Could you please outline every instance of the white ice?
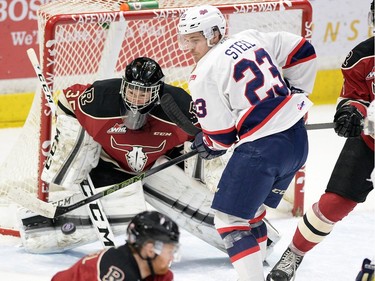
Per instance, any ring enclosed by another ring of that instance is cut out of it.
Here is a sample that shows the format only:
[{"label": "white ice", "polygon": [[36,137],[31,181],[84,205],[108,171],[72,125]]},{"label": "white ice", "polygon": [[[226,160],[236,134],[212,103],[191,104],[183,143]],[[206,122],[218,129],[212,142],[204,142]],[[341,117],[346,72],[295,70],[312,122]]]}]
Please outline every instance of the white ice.
[{"label": "white ice", "polygon": [[[375,195],[372,191],[365,203],[361,204],[346,218],[337,224],[331,234],[319,245],[307,254],[297,273],[296,281],[354,281],[364,258],[375,259]],[[101,246],[97,243],[90,244],[61,254],[37,255],[29,254],[24,251],[18,238],[0,236],[0,281],[41,281],[50,280],[54,273],[70,266],[84,255],[99,250]],[[183,230],[181,240],[182,260],[172,265],[176,281],[233,281],[238,279],[226,255],[191,235]],[[337,137],[332,129],[309,131],[310,151],[306,166],[305,209],[318,200],[324,189],[345,139]],[[270,212],[269,218],[273,224],[282,234],[282,238],[276,246],[274,252],[268,259],[269,266],[264,267],[265,276],[282,254],[289,243],[299,219],[279,212]],[[21,129],[1,129],[0,134],[0,162],[4,159],[11,145],[17,137]],[[310,123],[331,122],[334,110],[333,104],[326,106],[314,106],[309,116]],[[118,237],[118,243],[122,243],[124,237]]]}]

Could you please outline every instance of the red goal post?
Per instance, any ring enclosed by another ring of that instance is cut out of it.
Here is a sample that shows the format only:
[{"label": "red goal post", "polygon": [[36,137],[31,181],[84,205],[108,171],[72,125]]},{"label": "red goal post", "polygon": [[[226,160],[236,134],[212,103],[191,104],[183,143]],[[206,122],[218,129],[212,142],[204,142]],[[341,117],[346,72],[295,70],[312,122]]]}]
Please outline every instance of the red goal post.
[{"label": "red goal post", "polygon": [[[76,83],[87,84],[100,79],[122,77],[126,64],[138,56],[147,56],[156,60],[161,66],[166,76],[166,82],[187,89],[187,79],[194,62],[190,55],[179,50],[176,36],[178,18],[189,6],[204,4],[216,5],[227,18],[229,35],[250,28],[266,31],[278,31],[283,30],[302,35],[311,40],[312,9],[308,0],[246,1],[211,0],[201,1],[167,0],[158,2],[159,9],[145,10],[120,11],[120,1],[108,0],[52,1],[42,6],[38,12],[39,46],[40,63],[47,82],[56,100],[62,89]],[[0,198],[6,198],[7,189],[18,186],[44,200],[48,200],[49,186],[40,180],[40,176],[53,136],[53,123],[51,111],[44,99],[43,95],[39,89],[35,95],[32,107],[20,137],[5,164],[0,167]]]}]

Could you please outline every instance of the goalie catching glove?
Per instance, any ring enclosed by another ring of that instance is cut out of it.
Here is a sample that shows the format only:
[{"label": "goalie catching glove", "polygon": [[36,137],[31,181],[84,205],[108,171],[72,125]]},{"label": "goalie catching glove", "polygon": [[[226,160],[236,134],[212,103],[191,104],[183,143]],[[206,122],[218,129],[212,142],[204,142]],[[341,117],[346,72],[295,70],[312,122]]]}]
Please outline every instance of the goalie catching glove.
[{"label": "goalie catching glove", "polygon": [[196,149],[198,151],[199,155],[202,159],[209,160],[219,157],[225,154],[227,150],[214,150],[210,149],[206,143],[205,136],[204,138],[203,132],[199,132],[195,137],[195,138],[191,146],[192,150]]},{"label": "goalie catching glove", "polygon": [[351,105],[344,105],[338,109],[334,116],[334,127],[335,131],[339,136],[348,138],[351,137],[359,137],[363,129],[364,116],[355,106]]}]

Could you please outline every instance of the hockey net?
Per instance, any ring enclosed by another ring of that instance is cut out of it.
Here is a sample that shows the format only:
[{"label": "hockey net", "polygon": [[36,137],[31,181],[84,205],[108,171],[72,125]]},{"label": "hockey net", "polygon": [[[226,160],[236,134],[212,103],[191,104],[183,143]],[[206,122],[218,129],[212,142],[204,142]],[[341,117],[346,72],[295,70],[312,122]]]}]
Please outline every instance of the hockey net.
[{"label": "hockey net", "polygon": [[[307,0],[248,1],[208,0],[195,0],[191,1],[177,0],[158,1],[158,9],[124,11],[120,11],[120,4],[125,1],[103,0],[65,0],[52,2],[42,6],[38,12],[38,22],[40,45],[39,53],[41,66],[47,82],[56,98],[64,88],[76,83],[91,83],[97,80],[121,76],[127,64],[136,57],[147,56],[156,60],[161,66],[166,76],[165,82],[187,89],[187,78],[194,64],[192,57],[179,50],[176,35],[176,28],[179,17],[188,7],[203,4],[217,5],[227,19],[229,35],[250,28],[266,31],[287,31],[305,36],[309,41],[311,37],[311,29],[312,9]],[[6,199],[7,191],[14,186],[19,187],[25,192],[31,193],[43,200],[48,200],[48,186],[40,180],[40,174],[51,143],[53,122],[50,110],[41,91],[37,89],[30,112],[20,136],[9,155],[0,168],[0,202],[4,205],[10,204]]]}]

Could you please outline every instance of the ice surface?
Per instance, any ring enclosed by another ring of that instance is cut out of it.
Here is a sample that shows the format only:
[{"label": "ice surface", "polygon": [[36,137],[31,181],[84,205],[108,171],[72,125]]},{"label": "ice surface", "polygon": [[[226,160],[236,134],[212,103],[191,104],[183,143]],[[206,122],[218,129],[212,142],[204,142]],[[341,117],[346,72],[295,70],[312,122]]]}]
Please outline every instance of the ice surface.
[{"label": "ice surface", "polygon": [[[353,281],[361,266],[363,258],[375,259],[375,195],[373,191],[365,203],[360,205],[346,218],[341,222],[337,224],[331,234],[319,245],[307,254],[298,271],[296,281]],[[68,267],[84,255],[99,250],[101,246],[98,242],[75,249],[62,254],[38,255],[29,254],[24,251],[18,238],[0,236],[0,280],[25,281],[41,281],[50,280],[54,273]],[[233,281],[238,279],[226,255],[183,230],[181,240],[182,260],[172,265],[176,281]],[[324,130],[309,131],[310,152],[306,167],[305,208],[317,201],[324,190],[335,162],[344,142],[344,138],[339,138],[332,129]],[[265,275],[277,261],[289,243],[299,219],[275,212],[269,212],[269,218],[272,223],[282,234],[282,238],[276,246],[274,252],[268,259],[269,266],[264,267]],[[1,129],[0,134],[0,162],[4,159],[21,129]],[[334,105],[327,106],[314,106],[309,116],[310,123],[331,122],[334,110]],[[118,243],[122,243],[124,237],[117,237]]]}]

